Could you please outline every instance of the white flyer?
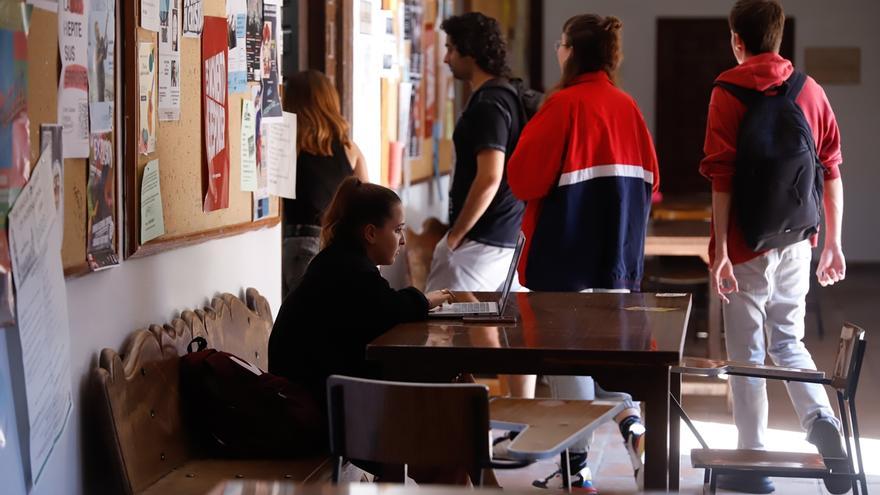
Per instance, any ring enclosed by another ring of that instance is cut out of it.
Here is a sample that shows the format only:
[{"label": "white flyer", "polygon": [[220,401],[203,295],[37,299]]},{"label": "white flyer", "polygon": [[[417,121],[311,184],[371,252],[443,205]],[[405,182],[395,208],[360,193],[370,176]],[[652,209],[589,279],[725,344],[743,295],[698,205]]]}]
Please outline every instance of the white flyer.
[{"label": "white flyer", "polygon": [[57,121],[64,127],[63,140],[63,148],[64,158],[89,158],[89,111],[88,50],[88,18],[87,14],[88,0],[80,2],[62,2],[58,17],[59,27],[59,51],[61,62],[57,108]]},{"label": "white flyer", "polygon": [[160,0],[160,24],[158,36],[159,40],[159,71],[158,94],[159,121],[178,121],[180,116],[181,59],[180,52],[180,0]]},{"label": "white flyer", "polygon": [[288,112],[283,112],[283,118],[281,123],[269,124],[263,123],[263,128],[266,132],[268,140],[267,146],[268,150],[268,189],[270,194],[295,200],[296,183],[296,115]]},{"label": "white flyer", "polygon": [[155,32],[159,30],[159,0],[140,0],[140,26],[145,29]]},{"label": "white flyer", "polygon": [[183,36],[199,38],[202,32],[204,21],[203,0],[184,0],[183,23]]},{"label": "white flyer", "polygon": [[257,187],[256,153],[257,137],[255,133],[256,129],[256,114],[253,103],[250,99],[243,99],[242,104],[241,127],[241,191],[255,191]]},{"label": "white flyer", "polygon": [[115,4],[108,0],[90,0],[91,8],[89,19],[88,40],[89,96],[90,133],[104,133],[113,131],[114,102],[115,94],[115,74],[114,70],[115,50]]},{"label": "white flyer", "polygon": [[246,0],[228,0],[227,5],[228,45],[229,43],[228,88],[229,94],[236,94],[247,93],[247,58],[246,41],[247,7]]},{"label": "white flyer", "polygon": [[149,161],[144,170],[141,186],[141,229],[140,242],[145,243],[162,235],[165,233],[162,201],[160,183],[159,162],[157,159]]},{"label": "white flyer", "polygon": [[53,234],[59,219],[54,202],[50,150],[44,150],[30,178],[15,202],[9,215],[9,245],[16,290],[17,326],[21,348],[21,361],[28,415],[29,451],[31,482],[36,485],[51,454],[66,427],[72,407],[70,363],[69,323],[67,308],[67,297],[60,251],[60,237]]}]

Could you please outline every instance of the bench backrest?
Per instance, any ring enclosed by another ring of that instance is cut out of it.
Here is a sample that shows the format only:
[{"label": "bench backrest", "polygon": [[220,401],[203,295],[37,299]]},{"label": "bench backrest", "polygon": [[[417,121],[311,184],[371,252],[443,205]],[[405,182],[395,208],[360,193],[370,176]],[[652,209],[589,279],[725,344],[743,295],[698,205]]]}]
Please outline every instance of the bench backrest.
[{"label": "bench backrest", "polygon": [[206,337],[210,347],[232,353],[252,362],[264,370],[268,368],[268,339],[272,326],[272,317],[268,302],[256,289],[248,288],[244,301],[228,293],[213,298],[209,307],[193,311],[185,311],[170,323],[137,330],[130,335],[120,354],[112,349],[103,349],[93,377],[100,403],[96,408],[104,437],[124,493],[138,493],[197,454],[199,449],[189,439],[182,422],[178,372],[180,355],[185,354],[188,343],[196,336]]}]

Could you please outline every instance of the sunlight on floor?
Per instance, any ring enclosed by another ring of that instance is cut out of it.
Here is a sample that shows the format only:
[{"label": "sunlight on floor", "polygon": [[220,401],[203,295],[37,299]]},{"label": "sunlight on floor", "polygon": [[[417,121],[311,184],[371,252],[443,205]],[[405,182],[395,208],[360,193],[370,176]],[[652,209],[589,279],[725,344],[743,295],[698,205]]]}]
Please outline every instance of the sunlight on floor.
[{"label": "sunlight on floor", "polygon": [[[737,445],[737,433],[735,425],[713,422],[693,421],[694,425],[711,448],[728,449],[735,449]],[[792,431],[770,428],[767,433],[767,450],[773,450],[795,452],[816,453],[815,447],[806,441],[806,434],[800,431]],[[861,437],[861,444],[866,474],[870,476],[880,475],[880,463],[875,461],[880,458],[880,439]],[[680,450],[684,454],[689,454],[691,449],[700,448],[698,441],[688,428],[686,424],[682,421],[681,428]]]}]

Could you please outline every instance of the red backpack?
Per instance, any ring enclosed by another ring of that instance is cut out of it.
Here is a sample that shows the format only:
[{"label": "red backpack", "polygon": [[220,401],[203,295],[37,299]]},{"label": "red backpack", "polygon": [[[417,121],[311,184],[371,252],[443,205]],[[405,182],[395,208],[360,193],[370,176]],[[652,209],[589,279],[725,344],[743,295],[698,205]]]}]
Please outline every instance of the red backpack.
[{"label": "red backpack", "polygon": [[[293,457],[313,454],[326,450],[327,436],[321,410],[306,389],[282,377],[264,372],[252,364],[232,354],[207,348],[207,340],[198,336],[188,345],[188,353],[180,358],[180,385],[185,425],[196,437],[198,445],[206,446],[212,455],[223,457]],[[197,343],[198,349],[193,352],[192,345]]]}]

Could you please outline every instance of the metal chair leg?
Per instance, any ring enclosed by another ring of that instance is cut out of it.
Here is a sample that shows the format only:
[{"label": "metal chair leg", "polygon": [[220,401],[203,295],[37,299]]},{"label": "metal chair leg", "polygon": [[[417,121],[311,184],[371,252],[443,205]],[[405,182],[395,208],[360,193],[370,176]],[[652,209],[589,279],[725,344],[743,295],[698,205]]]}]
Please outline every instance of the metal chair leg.
[{"label": "metal chair leg", "polygon": [[568,449],[565,449],[563,456],[563,462],[564,466],[562,471],[567,492],[570,493],[572,492],[572,484],[570,462],[570,453]]},{"label": "metal chair leg", "polygon": [[710,473],[709,494],[711,495],[715,495],[717,486],[717,474],[714,470],[708,469],[706,470]]},{"label": "metal chair leg", "polygon": [[863,465],[862,453],[860,443],[860,438],[854,397],[851,397],[848,401],[850,414],[849,414],[852,421],[853,433],[855,444],[856,455],[859,471],[859,478],[862,489],[862,493],[868,494],[866,477]]},{"label": "metal chair leg", "polygon": [[[838,390],[837,395],[841,424],[842,422],[843,437],[846,449],[847,461],[851,474],[855,474],[855,466],[853,461],[852,448],[850,442],[850,431],[849,416],[844,396],[842,392]],[[857,480],[854,476],[851,480],[853,494],[857,494]]]}]

